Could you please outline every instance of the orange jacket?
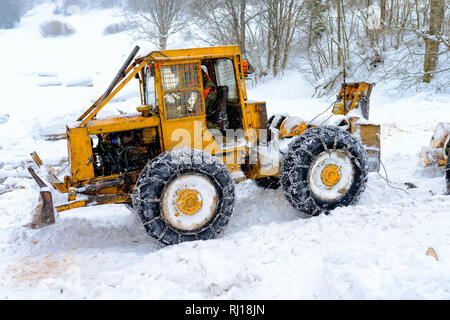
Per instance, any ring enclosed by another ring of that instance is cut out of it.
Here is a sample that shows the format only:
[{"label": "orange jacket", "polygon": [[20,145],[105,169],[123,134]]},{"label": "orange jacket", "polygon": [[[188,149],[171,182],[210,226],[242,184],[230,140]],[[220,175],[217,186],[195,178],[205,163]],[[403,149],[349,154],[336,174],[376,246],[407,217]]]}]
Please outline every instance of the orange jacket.
[{"label": "orange jacket", "polygon": [[202,69],[203,84],[204,90],[204,98],[205,100],[211,90],[216,91],[216,88],[213,82],[207,73]]}]

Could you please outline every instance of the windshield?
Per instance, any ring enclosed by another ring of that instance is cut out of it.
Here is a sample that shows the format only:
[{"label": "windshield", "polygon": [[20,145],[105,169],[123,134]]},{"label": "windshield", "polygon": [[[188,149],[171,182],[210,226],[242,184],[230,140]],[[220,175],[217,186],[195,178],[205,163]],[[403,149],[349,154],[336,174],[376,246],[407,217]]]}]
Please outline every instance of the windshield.
[{"label": "windshield", "polygon": [[144,70],[144,74],[145,78],[144,80],[145,96],[145,104],[148,105],[152,104],[155,106],[156,102],[156,98],[154,82],[154,78],[151,73],[149,69],[149,66],[146,66]]},{"label": "windshield", "polygon": [[217,86],[227,86],[229,90],[228,97],[229,100],[234,100],[238,99],[236,80],[234,68],[233,63],[231,59],[217,59],[215,63],[215,68],[217,80]]}]

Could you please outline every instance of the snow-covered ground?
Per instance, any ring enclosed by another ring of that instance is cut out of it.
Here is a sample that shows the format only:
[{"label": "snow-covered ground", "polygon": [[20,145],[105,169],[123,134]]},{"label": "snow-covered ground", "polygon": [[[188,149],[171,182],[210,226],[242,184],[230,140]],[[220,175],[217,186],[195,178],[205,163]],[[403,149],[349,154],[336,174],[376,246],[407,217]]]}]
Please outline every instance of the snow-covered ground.
[{"label": "snow-covered ground", "polygon": [[[251,180],[236,184],[237,203],[229,227],[221,239],[186,243],[160,249],[148,238],[139,222],[124,206],[115,205],[78,209],[59,214],[55,225],[39,230],[25,228],[38,201],[38,189],[25,167],[31,163],[30,152],[35,151],[52,166],[65,169],[67,149],[65,141],[44,141],[45,134],[63,133],[66,124],[71,123],[102,93],[135,44],[127,34],[103,36],[102,31],[107,25],[121,20],[117,11],[109,10],[62,18],[73,25],[77,31],[75,35],[65,38],[45,39],[40,37],[38,24],[51,17],[52,5],[43,5],[28,13],[16,30],[0,30],[0,69],[2,73],[0,82],[0,299],[322,299],[450,299],[450,197],[442,195],[446,183],[441,169],[423,169],[418,166],[418,154],[421,146],[427,146],[436,123],[450,120],[450,95],[399,91],[397,95],[386,95],[387,85],[375,86],[371,102],[371,120],[382,124],[382,157],[392,188],[377,174],[370,174],[367,188],[357,206],[335,209],[331,214],[303,220],[283,197],[282,191],[261,190]],[[332,103],[331,99],[310,99],[313,90],[297,72],[288,72],[283,79],[272,79],[249,89],[249,98],[266,100],[269,114],[284,112],[311,119]],[[137,86],[132,85],[103,111],[102,115],[134,110],[139,104]],[[424,254],[430,246],[436,250],[439,261]],[[171,47],[192,46],[180,38]],[[406,189],[405,182],[413,183],[418,188]],[[70,86],[92,82],[93,86]]]}]

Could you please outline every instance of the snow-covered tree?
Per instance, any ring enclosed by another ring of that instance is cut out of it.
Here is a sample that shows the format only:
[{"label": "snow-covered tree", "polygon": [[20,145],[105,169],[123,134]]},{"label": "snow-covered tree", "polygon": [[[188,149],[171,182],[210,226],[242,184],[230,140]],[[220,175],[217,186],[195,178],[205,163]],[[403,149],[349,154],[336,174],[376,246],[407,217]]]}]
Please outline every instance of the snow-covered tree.
[{"label": "snow-covered tree", "polygon": [[21,1],[15,0],[0,0],[0,29],[9,29],[14,28],[17,23],[20,22],[22,12],[21,7]]},{"label": "snow-covered tree", "polygon": [[182,0],[130,0],[129,5],[131,13],[127,14],[128,21],[133,27],[135,31],[134,33],[137,38],[144,39],[156,44],[162,50],[166,49],[168,39],[173,34],[178,32],[184,28],[189,18],[186,14],[186,3]]}]

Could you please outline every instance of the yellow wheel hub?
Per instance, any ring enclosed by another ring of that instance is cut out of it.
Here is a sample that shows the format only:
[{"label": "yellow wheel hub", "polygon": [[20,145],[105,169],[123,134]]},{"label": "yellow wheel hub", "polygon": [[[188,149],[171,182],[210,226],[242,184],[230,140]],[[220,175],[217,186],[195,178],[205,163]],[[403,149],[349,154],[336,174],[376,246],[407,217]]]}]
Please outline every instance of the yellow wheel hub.
[{"label": "yellow wheel hub", "polygon": [[340,168],[336,165],[332,164],[329,164],[322,170],[321,175],[321,179],[324,184],[329,187],[332,187],[339,183],[341,179],[341,172]]},{"label": "yellow wheel hub", "polygon": [[305,122],[301,122],[301,123],[294,126],[288,130],[285,125],[286,120],[281,124],[280,129],[280,133],[281,137],[291,137],[300,135],[305,131],[308,129],[307,125]]},{"label": "yellow wheel hub", "polygon": [[181,213],[191,216],[199,212],[202,207],[203,201],[200,193],[194,190],[190,189],[183,189],[177,193],[176,205],[177,211],[177,217]]}]

